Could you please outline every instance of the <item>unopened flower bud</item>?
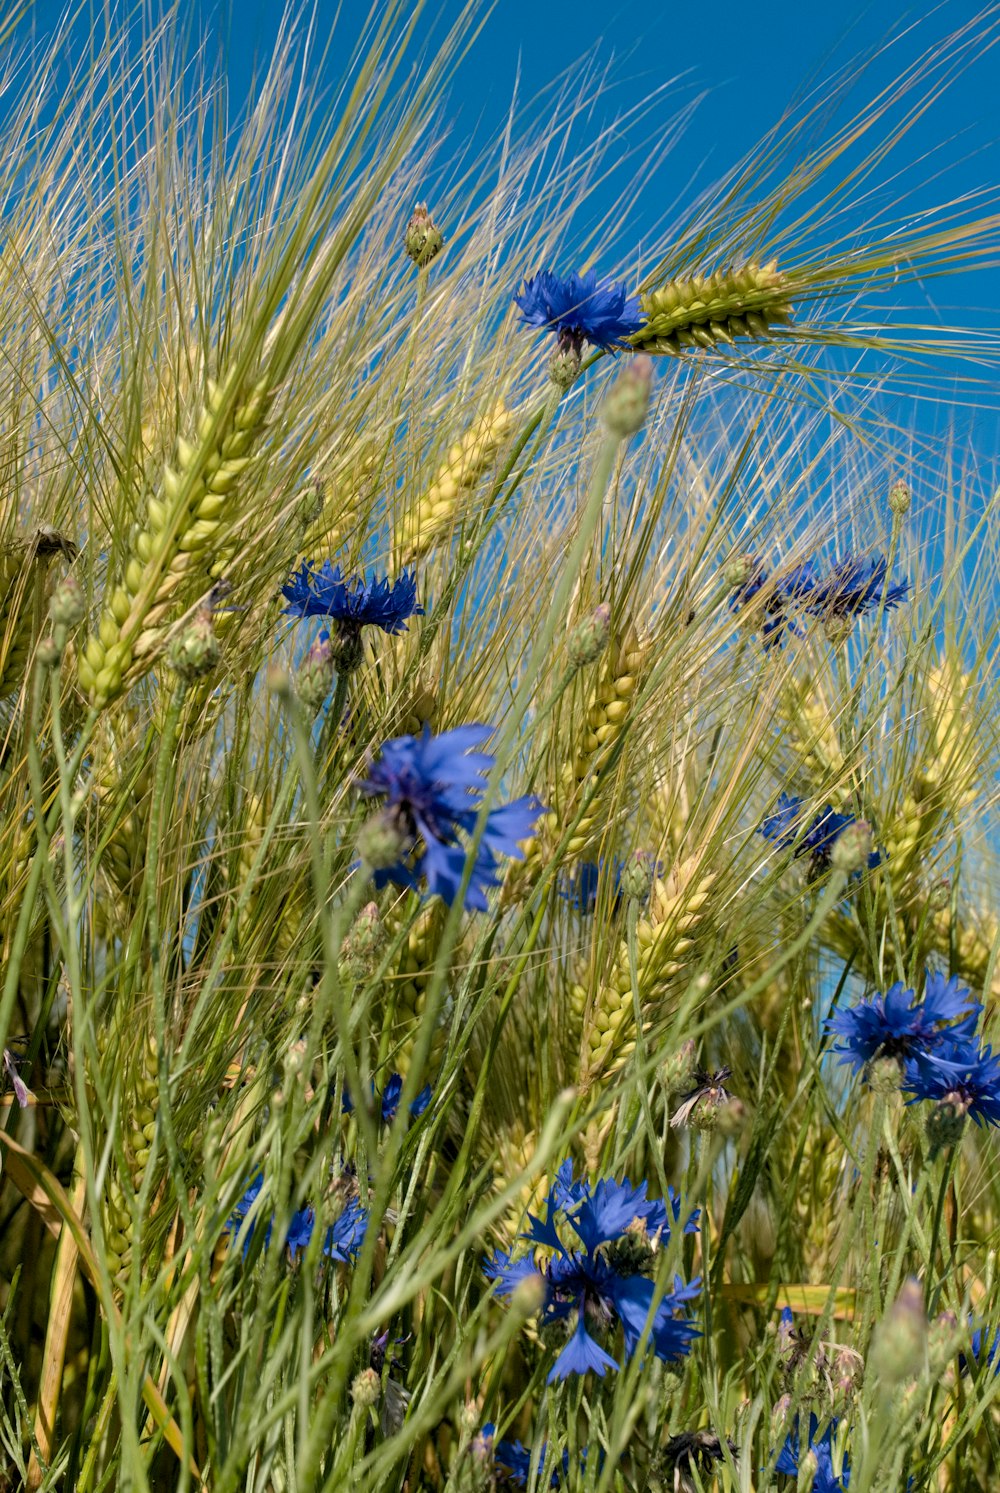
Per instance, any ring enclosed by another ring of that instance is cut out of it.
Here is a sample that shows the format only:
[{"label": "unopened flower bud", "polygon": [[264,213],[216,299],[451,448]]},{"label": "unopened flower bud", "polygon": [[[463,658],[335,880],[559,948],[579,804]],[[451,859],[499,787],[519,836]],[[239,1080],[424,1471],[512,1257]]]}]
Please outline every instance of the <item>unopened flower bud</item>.
[{"label": "unopened flower bud", "polygon": [[323,512],[326,496],[325,486],[321,480],[315,479],[305,485],[298,495],[297,501],[299,522],[304,532],[319,519]]},{"label": "unopened flower bud", "polygon": [[50,601],[49,610],[50,617],[54,625],[73,628],[81,622],[86,614],[86,600],[82,587],[75,575],[69,574],[62,578],[55,588]]},{"label": "unopened flower bud", "polygon": [[54,637],[48,636],[39,640],[36,650],[37,661],[41,667],[54,669],[59,663],[62,655],[59,647]]},{"label": "unopened flower bud", "polygon": [[443,247],[443,235],[434,222],[425,204],[417,203],[407,227],[404,241],[406,252],[417,267],[422,269],[429,265]]},{"label": "unopened flower bud", "polygon": [[919,1374],[925,1365],[928,1326],[924,1308],[923,1291],[918,1281],[911,1277],[904,1283],[896,1300],[881,1322],[876,1334],[870,1361],[876,1375],[886,1386],[894,1386]]},{"label": "unopened flower bud", "polygon": [[865,1079],[869,1086],[875,1093],[886,1095],[896,1092],[900,1089],[903,1076],[902,1068],[898,1058],[891,1056],[882,1056],[875,1058],[867,1064],[865,1071]]},{"label": "unopened flower bud", "polygon": [[279,665],[271,665],[268,669],[266,677],[266,686],[268,691],[281,699],[287,699],[291,697],[292,691],[291,677],[286,669]]},{"label": "unopened flower bud", "polygon": [[377,904],[371,902],[362,908],[342,942],[340,968],[341,976],[358,984],[372,973],[385,937]]},{"label": "unopened flower bud", "polygon": [[942,1149],[947,1149],[956,1146],[963,1136],[966,1124],[967,1105],[957,1096],[946,1096],[931,1107],[926,1120],[926,1133],[930,1148],[930,1157],[932,1161]]},{"label": "unopened flower bud", "polygon": [[637,901],[645,901],[649,896],[656,870],[656,859],[650,852],[637,851],[628,857],[622,868],[620,876],[620,887],[624,896]]},{"label": "unopened flower bud", "polygon": [[523,1276],[518,1282],[510,1298],[512,1308],[526,1318],[534,1315],[541,1310],[546,1301],[547,1291],[545,1280],[539,1272],[533,1272]]},{"label": "unopened flower bud", "polygon": [[853,632],[854,620],[849,614],[843,616],[832,614],[827,617],[824,622],[824,633],[829,642],[838,646],[846,642]]},{"label": "unopened flower bud", "polygon": [[352,1382],[350,1391],[352,1400],[355,1406],[362,1410],[370,1408],[377,1404],[381,1396],[381,1382],[379,1374],[373,1368],[366,1368],[358,1373]]},{"label": "unopened flower bud", "polygon": [[168,664],[183,682],[190,683],[210,673],[218,664],[220,653],[218,641],[208,611],[204,609],[198,613],[178,637],[173,640],[168,651]]},{"label": "unopened flower bud", "polygon": [[357,843],[357,850],[364,865],[371,870],[384,870],[396,865],[400,859],[406,846],[408,837],[395,814],[390,810],[384,810],[371,816],[361,828]]},{"label": "unopened flower bud", "polygon": [[661,1084],[667,1093],[671,1095],[691,1089],[697,1070],[696,1045],[692,1039],[687,1039],[678,1050],[663,1060],[658,1069],[658,1076]]},{"label": "unopened flower bud", "polygon": [[727,588],[736,591],[747,585],[760,568],[759,561],[752,553],[732,554],[723,567],[723,578]]},{"label": "unopened flower bud", "polygon": [[568,656],[571,667],[578,669],[595,662],[606,649],[611,634],[611,610],[607,603],[600,603],[591,614],[577,623],[570,636],[568,644]]},{"label": "unopened flower bud", "polygon": [[893,514],[901,517],[907,513],[911,504],[911,496],[910,489],[904,481],[897,481],[890,489],[888,497],[888,505]]},{"label": "unopened flower bud", "polygon": [[620,440],[626,439],[640,430],[646,418],[652,385],[653,367],[651,357],[640,355],[629,362],[619,375],[608,394],[603,409],[603,417],[606,428],[612,436]]},{"label": "unopened flower bud", "polygon": [[951,881],[947,878],[941,878],[933,883],[929,889],[927,898],[928,908],[932,911],[944,911],[950,905],[952,893]]},{"label": "unopened flower bud", "polygon": [[562,390],[568,390],[576,380],[581,370],[582,362],[581,351],[577,338],[561,336],[548,364],[549,379],[553,385]]},{"label": "unopened flower bud", "polygon": [[729,1097],[725,1102],[717,1107],[715,1111],[715,1128],[720,1135],[731,1138],[739,1134],[744,1128],[747,1116],[746,1107],[739,1098]]},{"label": "unopened flower bud", "polygon": [[330,640],[332,666],[338,674],[346,674],[354,672],[360,665],[364,657],[364,647],[360,627],[340,623],[335,629]]},{"label": "unopened flower bud", "polygon": [[296,691],[305,708],[314,713],[318,712],[331,690],[335,673],[332,646],[328,637],[322,637],[315,642],[305,656],[296,677]]},{"label": "unopened flower bud", "polygon": [[837,837],[831,851],[831,861],[834,868],[846,873],[853,873],[866,868],[873,848],[873,843],[871,827],[866,821],[859,820],[847,825]]}]

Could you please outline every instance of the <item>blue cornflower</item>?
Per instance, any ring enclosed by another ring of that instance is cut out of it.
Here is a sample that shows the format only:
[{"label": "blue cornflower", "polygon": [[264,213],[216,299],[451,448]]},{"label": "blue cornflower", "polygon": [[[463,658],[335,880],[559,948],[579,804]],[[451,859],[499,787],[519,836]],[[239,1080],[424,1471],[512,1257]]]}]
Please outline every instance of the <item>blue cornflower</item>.
[{"label": "blue cornflower", "polygon": [[404,570],[395,582],[373,577],[367,582],[363,576],[343,578],[339,567],[327,560],[317,569],[306,561],[281,590],[288,603],[284,614],[303,618],[317,616],[331,619],[343,628],[358,630],[364,626],[377,626],[389,635],[406,631],[406,622],[412,615],[423,615],[423,608],[416,603],[416,575]]},{"label": "blue cornflower", "polygon": [[[803,800],[799,797],[782,792],[779,797],[776,811],[764,819],[758,831],[783,849],[795,844],[795,858],[809,854],[812,862],[812,874],[818,874],[829,867],[834,846],[844,830],[858,822],[853,815],[838,813],[828,803],[806,823],[803,812]],[[873,849],[867,856],[868,869],[873,869],[881,863],[881,854]]]},{"label": "blue cornflower", "polygon": [[[363,1240],[369,1215],[357,1200],[349,1200],[336,1220],[327,1229],[321,1253],[332,1260],[347,1263],[355,1258]],[[284,1244],[293,1260],[309,1245],[315,1225],[315,1211],[309,1203],[293,1213],[285,1237]],[[238,1203],[226,1226],[225,1232],[236,1233],[259,1195],[263,1184],[263,1173],[256,1176],[247,1191]],[[244,1259],[249,1250],[256,1227],[256,1220],[248,1229],[243,1246]],[[263,1247],[266,1251],[270,1242],[274,1221],[273,1213],[265,1230]]]},{"label": "blue cornflower", "polygon": [[804,636],[804,629],[795,618],[790,609],[805,604],[813,593],[818,577],[813,561],[808,560],[780,576],[773,577],[752,555],[748,560],[746,578],[733,588],[729,601],[730,610],[746,611],[752,608],[752,617],[760,622],[759,630],[764,647],[768,649],[783,644],[786,632],[799,637]]},{"label": "blue cornflower", "polygon": [[935,972],[927,971],[924,999],[918,1001],[913,990],[896,981],[887,991],[846,1010],[837,1011],[826,1023],[826,1031],[844,1039],[833,1050],[842,1054],[841,1063],[851,1063],[860,1072],[875,1059],[884,1056],[913,1064],[914,1071],[953,1073],[964,1066],[982,1006],[972,1001],[970,992],[954,977],[947,979]]},{"label": "blue cornflower", "polygon": [[912,1092],[911,1103],[926,1099],[948,1107],[961,1117],[971,1116],[975,1123],[1000,1126],[1000,1058],[987,1046],[977,1051],[973,1046],[956,1044],[946,1063],[920,1064],[912,1060],[905,1066],[904,1087]]},{"label": "blue cornflower", "polygon": [[[987,1338],[984,1344],[984,1328],[977,1328],[971,1333],[970,1356],[976,1372],[983,1372],[988,1369],[995,1373],[1000,1372],[1000,1366],[997,1362],[997,1357],[1000,1350],[1000,1326],[993,1329],[991,1338],[986,1328]],[[965,1354],[959,1354],[959,1366],[962,1373],[969,1373],[971,1366]],[[985,1363],[983,1357],[985,1346]]]},{"label": "blue cornflower", "polygon": [[[387,1081],[381,1095],[378,1096],[373,1079],[371,1086],[372,1099],[379,1099],[380,1116],[383,1122],[390,1124],[397,1114],[404,1081],[401,1075],[393,1073]],[[416,1118],[425,1112],[429,1105],[432,1095],[432,1086],[428,1083],[416,1096],[409,1106],[409,1114]],[[345,1084],[342,1094],[341,1111],[346,1114],[354,1111],[354,1102]]]},{"label": "blue cornflower", "polygon": [[[822,1436],[817,1437],[819,1423],[816,1415],[810,1415],[810,1424],[808,1450],[815,1458],[816,1470],[812,1487],[813,1493],[840,1493],[850,1487],[850,1467],[848,1457],[844,1454],[840,1476],[835,1473],[831,1446],[839,1424],[836,1419],[830,1421]],[[788,1436],[775,1464],[776,1470],[792,1477],[798,1477],[800,1464],[800,1439],[797,1418],[792,1433]]]},{"label": "blue cornflower", "polygon": [[[564,1162],[546,1199],[545,1219],[529,1215],[530,1227],[520,1238],[553,1251],[545,1263],[538,1265],[533,1251],[517,1258],[500,1251],[483,1265],[487,1277],[499,1282],[497,1295],[509,1296],[524,1278],[538,1278],[545,1290],[540,1322],[545,1326],[575,1318],[575,1326],[548,1375],[549,1383],[592,1370],[600,1376],[620,1365],[591,1333],[591,1326],[610,1331],[621,1324],[627,1358],[635,1353],[649,1318],[656,1286],[644,1272],[654,1265],[656,1248],[669,1237],[670,1219],[679,1220],[680,1202],[671,1189],[667,1202],[646,1198],[646,1182],[634,1188],[628,1180],[603,1179],[595,1186],[574,1179],[570,1161]],[[678,1314],[701,1290],[697,1280],[687,1286],[676,1277],[673,1291],[666,1294],[651,1317],[649,1340],[655,1354],[665,1361],[686,1356],[698,1332],[689,1320]],[[565,1245],[556,1226],[557,1220],[574,1231],[579,1244]],[[685,1222],[685,1232],[696,1231],[696,1213]]]},{"label": "blue cornflower", "polygon": [[641,328],[643,317],[638,298],[629,296],[624,284],[598,279],[596,269],[581,275],[574,273],[564,278],[546,270],[525,280],[513,298],[527,325],[559,332],[561,342],[578,350],[584,341],[606,350],[617,346]]},{"label": "blue cornflower", "polygon": [[[495,1425],[491,1422],[483,1425],[477,1439],[479,1443],[491,1450],[494,1464],[506,1480],[523,1487],[527,1486],[531,1470],[533,1452],[519,1441],[512,1442],[504,1440],[494,1444]],[[568,1453],[564,1451],[561,1461],[554,1466],[549,1477],[549,1487],[558,1487],[569,1466]],[[537,1480],[542,1484],[547,1448],[547,1443],[543,1443],[537,1455]],[[580,1458],[585,1459],[585,1451]]]},{"label": "blue cornflower", "polygon": [[[381,821],[398,834],[400,848],[397,860],[373,870],[377,888],[389,883],[414,889],[426,877],[428,895],[440,895],[449,906],[457,895],[465,871],[467,851],[458,834],[472,835],[485,784],[481,781],[494,764],[494,757],[472,749],[493,735],[493,727],[469,724],[433,737],[426,726],[421,737],[405,736],[386,742],[359,787],[367,796],[384,795],[387,803]],[[489,811],[464,899],[466,909],[487,910],[486,892],[498,884],[497,855],[524,858],[518,842],[528,839],[544,806],[532,795]]]},{"label": "blue cornflower", "polygon": [[886,610],[893,609],[906,599],[909,587],[908,580],[887,586],[887,561],[883,555],[877,554],[867,558],[849,556],[835,563],[827,576],[816,583],[807,604],[807,611],[826,618],[853,618],[878,609],[880,605]]}]

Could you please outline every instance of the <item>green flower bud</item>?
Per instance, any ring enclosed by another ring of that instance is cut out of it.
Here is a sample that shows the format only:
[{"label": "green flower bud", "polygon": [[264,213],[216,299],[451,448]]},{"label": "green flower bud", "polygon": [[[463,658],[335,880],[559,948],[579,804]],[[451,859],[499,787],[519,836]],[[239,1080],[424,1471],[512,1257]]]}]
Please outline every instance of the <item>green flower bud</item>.
[{"label": "green flower bud", "polygon": [[883,1056],[875,1058],[865,1068],[865,1079],[874,1092],[885,1095],[898,1091],[901,1085],[903,1074],[900,1062],[894,1057]]},{"label": "green flower bud", "polygon": [[342,977],[359,984],[372,973],[385,940],[384,930],[376,902],[369,902],[360,912],[342,942],[340,970]]},{"label": "green flower bud", "polygon": [[381,1382],[379,1374],[373,1368],[366,1368],[356,1375],[352,1382],[350,1392],[353,1403],[359,1410],[366,1410],[377,1405],[381,1396]]},{"label": "green flower bud", "polygon": [[572,337],[566,338],[560,337],[558,344],[549,361],[548,372],[551,383],[561,390],[568,390],[576,380],[582,367],[581,351],[578,344]]},{"label": "green flower bud", "polygon": [[428,211],[426,204],[417,203],[407,227],[404,241],[406,252],[417,267],[422,269],[428,266],[440,252],[444,243],[443,236]]},{"label": "green flower bud", "polygon": [[911,496],[910,489],[904,481],[897,481],[890,489],[888,497],[888,506],[895,516],[902,517],[907,513],[911,505]]},{"label": "green flower bud", "polygon": [[328,638],[321,638],[316,641],[305,656],[296,678],[296,692],[306,709],[316,714],[331,691],[335,672],[332,646]]},{"label": "green flower bud", "polygon": [[887,1386],[894,1386],[919,1374],[925,1365],[928,1329],[921,1285],[911,1277],[903,1285],[898,1297],[880,1324],[875,1337],[870,1362],[879,1379]]},{"label": "green flower bud", "polygon": [[611,608],[605,603],[600,603],[589,616],[582,619],[573,630],[568,643],[568,654],[570,665],[577,669],[584,667],[596,661],[603,653],[609,642],[611,630]]},{"label": "green flower bud", "polygon": [[871,826],[866,821],[855,821],[844,828],[837,838],[831,850],[831,862],[834,868],[848,874],[866,869],[873,847]]},{"label": "green flower bud", "polygon": [[391,810],[383,810],[372,816],[362,827],[358,837],[357,850],[363,864],[371,870],[381,870],[390,868],[398,862],[406,847],[409,838],[397,817]]},{"label": "green flower bud", "polygon": [[926,1119],[926,1133],[930,1148],[930,1157],[932,1161],[942,1149],[948,1149],[958,1144],[962,1138],[966,1125],[967,1105],[957,1098],[945,1097],[932,1107]]},{"label": "green flower bud", "polygon": [[620,874],[620,887],[624,896],[636,901],[644,901],[648,898],[655,874],[656,866],[655,858],[651,853],[644,851],[635,851],[626,861]]},{"label": "green flower bud", "polygon": [[219,645],[212,624],[211,616],[207,609],[202,609],[179,636],[173,640],[168,651],[168,664],[185,683],[190,683],[208,674],[217,666],[220,655]]},{"label": "green flower bud", "polygon": [[37,661],[42,668],[55,668],[59,663],[62,655],[62,651],[53,637],[49,636],[39,640],[36,651]]},{"label": "green flower bud", "polygon": [[49,607],[50,617],[54,625],[72,628],[78,625],[86,615],[86,602],[83,590],[76,577],[71,574],[64,577],[57,585],[52,595]]},{"label": "green flower bud", "polygon": [[604,404],[603,417],[606,428],[613,437],[623,440],[635,434],[642,428],[647,414],[652,382],[653,366],[651,358],[642,354],[627,364],[613,385]]},{"label": "green flower bud", "polygon": [[754,555],[748,552],[741,554],[732,554],[725,563],[722,571],[724,582],[728,589],[735,591],[747,585],[752,578],[759,569],[759,563]]},{"label": "green flower bud", "polygon": [[670,1095],[688,1091],[692,1088],[697,1070],[696,1045],[692,1039],[687,1039],[678,1050],[665,1059],[659,1066],[658,1075],[661,1084],[666,1092]]},{"label": "green flower bud", "polygon": [[838,646],[846,642],[853,630],[854,620],[851,616],[829,615],[824,622],[824,632],[828,640],[833,644]]}]

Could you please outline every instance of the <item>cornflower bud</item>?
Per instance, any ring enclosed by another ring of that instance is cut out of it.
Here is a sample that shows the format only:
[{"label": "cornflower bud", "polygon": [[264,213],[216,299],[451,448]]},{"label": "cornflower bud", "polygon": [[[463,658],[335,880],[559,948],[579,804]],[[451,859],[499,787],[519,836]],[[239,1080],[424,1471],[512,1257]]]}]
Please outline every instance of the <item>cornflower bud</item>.
[{"label": "cornflower bud", "polygon": [[658,1075],[661,1084],[668,1094],[688,1091],[692,1085],[697,1071],[696,1046],[693,1039],[687,1039],[678,1050],[665,1059],[659,1066]]},{"label": "cornflower bud", "polygon": [[622,371],[609,392],[604,405],[603,418],[608,432],[617,439],[622,440],[629,438],[640,430],[646,418],[651,390],[653,367],[652,361],[648,356],[642,355],[631,360]]},{"label": "cornflower bud", "polygon": [[44,668],[55,668],[59,663],[61,656],[61,651],[54,637],[48,636],[39,641],[36,650],[36,657],[40,666]]},{"label": "cornflower bud", "polygon": [[635,851],[626,861],[620,873],[620,885],[623,896],[636,901],[645,901],[649,896],[656,870],[655,856],[645,851]]},{"label": "cornflower bud", "polygon": [[957,1145],[963,1136],[966,1124],[966,1107],[955,1099],[946,1097],[934,1104],[926,1119],[926,1133],[930,1148],[930,1159],[934,1159],[940,1151]]},{"label": "cornflower bud", "polygon": [[739,590],[747,585],[760,568],[759,562],[753,554],[748,552],[741,554],[732,554],[722,568],[723,579],[728,589],[733,590]]},{"label": "cornflower bud", "polygon": [[872,1060],[865,1069],[865,1080],[874,1093],[885,1095],[898,1091],[901,1085],[903,1074],[901,1065],[897,1057],[883,1056]]},{"label": "cornflower bud", "polygon": [[406,253],[419,269],[426,268],[439,253],[444,245],[443,235],[434,222],[425,204],[417,203],[407,227],[404,241]]},{"label": "cornflower bud", "polygon": [[296,691],[304,706],[314,713],[318,711],[328,696],[332,687],[335,671],[333,659],[333,648],[328,637],[321,637],[311,647],[303,660],[296,679]]},{"label": "cornflower bud", "polygon": [[854,619],[851,615],[840,616],[833,614],[826,617],[823,626],[825,635],[829,642],[835,645],[840,645],[847,641],[853,631]]},{"label": "cornflower bud", "polygon": [[550,382],[559,389],[566,390],[572,386],[580,372],[582,364],[580,344],[571,334],[560,334],[556,348],[551,356],[548,367]]},{"label": "cornflower bud", "polygon": [[912,1276],[904,1283],[896,1300],[882,1321],[877,1331],[870,1361],[879,1379],[887,1386],[898,1385],[920,1373],[926,1357],[928,1326],[924,1308],[922,1288]]},{"label": "cornflower bud", "polygon": [[50,617],[54,625],[72,628],[78,625],[86,615],[86,602],[83,590],[75,575],[68,574],[58,583],[52,595],[49,607]]},{"label": "cornflower bud", "polygon": [[397,816],[388,808],[371,816],[361,828],[358,836],[357,849],[362,862],[372,870],[388,869],[398,863],[409,839]]},{"label": "cornflower bud", "polygon": [[373,1368],[366,1368],[357,1374],[351,1384],[351,1397],[354,1404],[359,1410],[366,1410],[376,1405],[381,1397],[381,1382],[379,1374]]},{"label": "cornflower bud", "polygon": [[385,941],[384,929],[380,919],[378,906],[375,902],[371,902],[362,908],[341,944],[341,975],[358,984],[372,973],[379,953]]},{"label": "cornflower bud", "polygon": [[868,865],[873,846],[871,826],[865,821],[859,820],[846,825],[837,838],[831,850],[831,862],[834,868],[848,874],[865,869]]},{"label": "cornflower bud", "polygon": [[904,481],[897,481],[890,489],[888,497],[888,506],[895,516],[902,517],[907,513],[911,504],[911,496],[910,489]]},{"label": "cornflower bud", "polygon": [[597,661],[608,645],[611,631],[611,611],[608,603],[600,603],[591,614],[580,621],[573,630],[568,643],[568,656],[571,667],[578,669]]},{"label": "cornflower bud", "polygon": [[190,683],[211,672],[218,664],[220,651],[209,611],[202,608],[180,635],[172,642],[168,651],[168,664],[184,683]]},{"label": "cornflower bud", "polygon": [[547,1293],[546,1284],[541,1275],[532,1273],[524,1275],[516,1286],[510,1297],[512,1308],[527,1318],[536,1314],[545,1304]]}]

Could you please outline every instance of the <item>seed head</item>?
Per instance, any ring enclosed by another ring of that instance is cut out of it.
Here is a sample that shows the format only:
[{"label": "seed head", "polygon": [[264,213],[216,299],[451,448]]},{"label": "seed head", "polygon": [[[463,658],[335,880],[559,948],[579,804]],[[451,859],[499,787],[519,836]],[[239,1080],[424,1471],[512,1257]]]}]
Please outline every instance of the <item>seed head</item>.
[{"label": "seed head", "polygon": [[395,866],[400,860],[408,841],[406,830],[400,823],[399,818],[390,808],[372,815],[361,828],[357,843],[358,853],[364,865],[374,871],[384,870]]},{"label": "seed head", "polygon": [[581,370],[582,362],[581,350],[579,340],[568,334],[562,334],[559,339],[557,345],[550,358],[548,369],[550,382],[556,387],[565,391],[575,382]]},{"label": "seed head", "polygon": [[317,640],[308,651],[297,674],[296,691],[305,708],[315,713],[319,710],[330,693],[335,673],[334,651],[328,636]]},{"label": "seed head", "polygon": [[873,838],[870,824],[861,819],[847,824],[836,838],[830,853],[831,862],[834,868],[848,874],[867,869],[873,849]]},{"label": "seed head", "polygon": [[443,235],[434,222],[425,204],[417,203],[407,227],[404,240],[406,252],[415,265],[421,269],[426,268],[440,252],[444,243]]},{"label": "seed head", "polygon": [[926,1133],[930,1148],[930,1159],[934,1159],[940,1151],[957,1145],[963,1136],[966,1125],[967,1109],[961,1102],[947,1098],[942,1098],[930,1109],[926,1121]]},{"label": "seed head", "polygon": [[366,1368],[357,1374],[351,1384],[351,1397],[354,1404],[359,1410],[366,1410],[376,1405],[381,1397],[381,1378],[373,1368]]},{"label": "seed head", "polygon": [[637,901],[644,901],[649,896],[656,869],[656,859],[650,852],[636,851],[625,861],[620,874],[620,887],[624,896]]}]

